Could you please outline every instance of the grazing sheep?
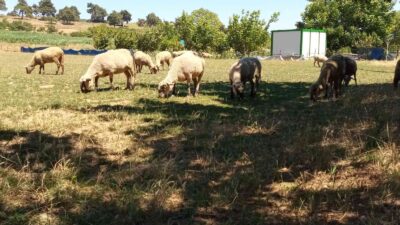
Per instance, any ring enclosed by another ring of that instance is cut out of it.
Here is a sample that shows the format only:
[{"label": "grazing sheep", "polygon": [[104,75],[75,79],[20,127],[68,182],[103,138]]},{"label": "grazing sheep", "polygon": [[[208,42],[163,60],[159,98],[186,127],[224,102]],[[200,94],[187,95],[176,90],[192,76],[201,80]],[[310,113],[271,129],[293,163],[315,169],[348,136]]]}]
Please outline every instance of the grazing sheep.
[{"label": "grazing sheep", "polygon": [[81,91],[85,93],[90,91],[89,88],[89,82],[95,82],[95,87],[97,91],[98,85],[98,79],[101,77],[109,76],[111,87],[113,89],[113,75],[120,73],[125,73],[127,81],[126,89],[132,90],[134,88],[135,76],[135,70],[134,63],[133,52],[125,49],[119,49],[115,50],[110,50],[104,53],[95,56],[92,63],[89,67],[87,71],[80,79],[81,87]]},{"label": "grazing sheep", "polygon": [[45,49],[41,50],[35,52],[33,57],[30,63],[25,67],[26,69],[26,73],[29,74],[34,70],[35,66],[40,65],[39,72],[40,75],[42,71],[43,68],[43,74],[45,74],[44,69],[45,71],[44,64],[53,62],[57,64],[57,69],[56,74],[58,74],[60,67],[62,76],[64,73],[64,53],[62,49],[58,47],[50,47]]},{"label": "grazing sheep", "polygon": [[329,59],[325,56],[321,55],[317,55],[313,57],[314,59],[314,67],[315,67],[316,62],[319,68],[320,66],[320,62],[323,63]]},{"label": "grazing sheep", "polygon": [[[344,83],[345,86],[349,86],[348,85],[352,78],[353,79],[355,80],[356,87],[357,85],[357,79],[356,75],[357,71],[357,65],[356,61],[348,57],[344,57],[346,66],[346,71],[343,79]],[[351,77],[354,76],[354,78]]]},{"label": "grazing sheep", "polygon": [[333,89],[334,98],[338,97],[341,88],[341,84],[344,74],[343,68],[345,67],[343,56],[334,56],[327,60],[323,65],[321,69],[320,75],[318,79],[310,88],[310,96],[311,100],[315,101],[322,91],[325,91],[325,97],[328,97],[328,92],[330,88]]},{"label": "grazing sheep", "polygon": [[176,51],[172,52],[172,54],[174,58],[182,55],[187,52],[190,52],[186,50],[182,50],[184,51]]},{"label": "grazing sheep", "polygon": [[240,98],[244,98],[244,91],[245,83],[249,81],[251,85],[251,96],[254,97],[259,87],[259,84],[261,80],[262,67],[260,61],[256,58],[242,58],[237,62],[232,65],[230,69],[229,76],[231,87],[231,98],[233,98],[239,94]]},{"label": "grazing sheep", "polygon": [[170,93],[176,95],[176,82],[179,81],[181,82],[186,81],[188,86],[188,97],[191,93],[191,87],[190,87],[192,80],[194,84],[194,91],[193,95],[196,96],[198,95],[200,83],[202,77],[204,73],[205,62],[204,59],[199,57],[192,52],[187,52],[182,55],[174,59],[172,63],[171,67],[165,79],[160,82],[158,87],[159,97],[169,97]]},{"label": "grazing sheep", "polygon": [[144,65],[148,67],[150,71],[151,74],[156,74],[157,72],[157,68],[154,64],[150,56],[147,54],[141,51],[137,51],[134,53],[134,57],[136,68],[136,69],[140,74]]},{"label": "grazing sheep", "polygon": [[167,64],[169,68],[172,62],[173,58],[172,54],[168,51],[162,51],[164,52],[159,52],[156,56],[156,64],[157,70],[160,70],[161,65],[162,67],[163,71],[164,69],[164,65]]},{"label": "grazing sheep", "polygon": [[394,77],[393,84],[394,88],[396,89],[398,88],[398,84],[400,80],[400,60],[399,60],[396,65]]}]

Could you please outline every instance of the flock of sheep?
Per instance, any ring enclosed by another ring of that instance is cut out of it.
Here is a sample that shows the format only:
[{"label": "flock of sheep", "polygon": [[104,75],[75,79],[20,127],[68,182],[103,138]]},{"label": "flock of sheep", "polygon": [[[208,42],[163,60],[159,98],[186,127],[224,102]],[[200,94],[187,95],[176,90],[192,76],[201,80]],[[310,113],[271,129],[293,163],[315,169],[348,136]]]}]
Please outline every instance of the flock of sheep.
[{"label": "flock of sheep", "polygon": [[[154,64],[150,56],[144,52],[124,49],[119,49],[115,50],[110,50],[94,57],[93,61],[86,72],[80,79],[80,88],[83,93],[89,92],[92,83],[97,91],[98,86],[98,79],[101,77],[109,77],[111,88],[113,88],[113,74],[125,73],[127,80],[126,89],[133,90],[135,83],[136,73],[142,71],[143,66],[147,66],[152,74],[155,74],[167,65],[169,69],[167,76],[159,84],[157,89],[160,97],[168,97],[172,94],[176,94],[176,82],[186,82],[188,86],[188,95],[198,95],[202,77],[204,73],[205,63],[204,59],[213,56],[207,53],[199,53],[191,51],[180,51],[171,53],[167,51],[160,52],[156,56],[156,63]],[[357,86],[357,64],[353,59],[340,55],[335,55],[329,58],[322,56],[314,56],[314,64],[323,63],[318,80],[310,87],[310,96],[311,100],[316,101],[320,94],[324,92],[326,98],[332,97],[337,98],[340,94],[342,85],[348,86],[349,82],[354,79]],[[233,64],[230,68],[229,73],[229,77],[231,88],[231,99],[238,95],[243,99],[245,83],[249,82],[251,86],[251,95],[253,98],[256,94],[261,80],[262,68],[260,61],[256,58],[249,57],[241,59]],[[26,67],[26,71],[29,75],[38,64],[40,66],[39,75],[44,69],[44,64],[53,62],[57,64],[57,75],[61,67],[61,74],[64,74],[64,55],[63,50],[57,47],[50,47],[35,53],[31,61]],[[396,66],[395,75],[393,83],[396,89],[400,79],[400,60]],[[193,93],[190,89],[193,82],[194,88]]]}]

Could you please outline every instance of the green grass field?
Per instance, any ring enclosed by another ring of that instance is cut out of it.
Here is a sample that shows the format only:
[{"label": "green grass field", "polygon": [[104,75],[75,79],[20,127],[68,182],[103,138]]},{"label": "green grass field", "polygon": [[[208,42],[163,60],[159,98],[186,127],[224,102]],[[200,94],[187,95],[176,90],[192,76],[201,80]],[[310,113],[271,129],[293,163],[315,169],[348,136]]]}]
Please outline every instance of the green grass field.
[{"label": "green grass field", "polygon": [[85,37],[72,37],[63,35],[55,34],[51,34],[35,32],[17,31],[8,31],[2,30],[0,33],[0,42],[7,43],[14,43],[31,44],[35,45],[38,44],[42,45],[65,46],[87,46],[92,45],[92,39]]},{"label": "green grass field", "polygon": [[261,90],[256,99],[230,100],[226,73],[233,60],[206,60],[206,71],[201,88],[201,96],[186,98],[186,86],[180,84],[178,96],[167,99],[157,99],[156,85],[165,77],[167,70],[151,76],[146,67],[144,74],[138,74],[136,90],[124,91],[125,80],[123,75],[116,75],[116,84],[122,89],[113,91],[108,90],[108,79],[100,80],[101,91],[84,94],[79,92],[79,78],[91,63],[92,57],[66,56],[66,72],[64,76],[54,75],[56,65],[46,65],[46,75],[37,75],[37,68],[32,75],[25,75],[23,66],[31,59],[32,54],[0,53],[0,135],[0,224],[94,224],[99,225],[122,224],[287,224],[381,224],[394,225],[400,223],[400,91],[394,91],[391,85],[395,62],[359,62],[359,87],[351,85],[337,101],[321,101],[313,104],[309,101],[308,88],[318,77],[319,69],[312,66],[312,61],[298,62],[264,61]]}]

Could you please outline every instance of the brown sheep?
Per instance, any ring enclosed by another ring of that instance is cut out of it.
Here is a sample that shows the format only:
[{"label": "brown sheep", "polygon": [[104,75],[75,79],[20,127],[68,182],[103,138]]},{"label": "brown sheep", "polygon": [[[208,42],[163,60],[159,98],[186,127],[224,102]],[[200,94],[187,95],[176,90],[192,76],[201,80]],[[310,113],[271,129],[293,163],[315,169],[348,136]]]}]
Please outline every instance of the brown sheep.
[{"label": "brown sheep", "polygon": [[400,60],[399,60],[396,65],[394,77],[393,84],[394,88],[396,89],[398,88],[398,84],[400,80]]},{"label": "brown sheep", "polygon": [[324,63],[321,69],[320,75],[318,79],[310,88],[310,99],[314,101],[315,101],[322,91],[325,91],[325,97],[328,97],[328,89],[333,89],[333,92],[334,98],[338,97],[340,88],[341,88],[341,84],[343,76],[341,69],[342,69],[340,63],[334,60],[330,59]]},{"label": "brown sheep", "polygon": [[34,70],[35,66],[40,65],[39,72],[39,74],[41,74],[43,68],[43,74],[45,73],[45,69],[44,64],[49,63],[53,63],[53,62],[57,64],[57,69],[56,74],[58,74],[60,67],[61,69],[61,75],[65,74],[64,73],[64,53],[62,49],[58,47],[51,47],[41,50],[35,52],[33,58],[32,58],[30,63],[25,67],[27,75],[28,74],[29,74]]}]

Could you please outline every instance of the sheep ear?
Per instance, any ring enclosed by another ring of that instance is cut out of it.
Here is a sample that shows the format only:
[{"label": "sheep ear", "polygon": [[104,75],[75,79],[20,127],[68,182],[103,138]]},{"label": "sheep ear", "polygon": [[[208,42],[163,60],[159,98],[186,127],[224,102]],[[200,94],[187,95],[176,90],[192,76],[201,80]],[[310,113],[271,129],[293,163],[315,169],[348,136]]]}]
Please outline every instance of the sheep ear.
[{"label": "sheep ear", "polygon": [[323,89],[323,86],[321,85],[319,85],[319,89]]}]

